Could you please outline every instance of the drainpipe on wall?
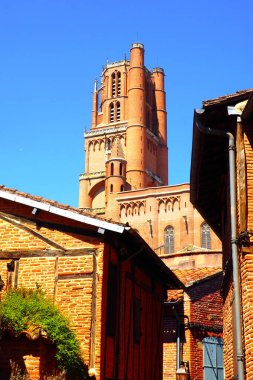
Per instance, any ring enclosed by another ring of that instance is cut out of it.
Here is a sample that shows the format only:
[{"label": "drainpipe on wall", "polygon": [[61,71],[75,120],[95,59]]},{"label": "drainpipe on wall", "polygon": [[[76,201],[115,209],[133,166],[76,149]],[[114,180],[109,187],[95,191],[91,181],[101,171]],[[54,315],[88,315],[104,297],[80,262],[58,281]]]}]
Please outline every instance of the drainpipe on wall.
[{"label": "drainpipe on wall", "polygon": [[181,358],[181,325],[179,317],[176,311],[175,306],[172,307],[175,317],[177,321],[177,330],[176,347],[176,366],[178,370],[180,368]]},{"label": "drainpipe on wall", "polygon": [[179,369],[182,357],[181,359],[181,337],[180,339],[181,333],[181,325],[180,321],[179,316],[176,311],[175,306],[176,305],[182,302],[181,300],[177,300],[175,301],[165,301],[164,304],[167,305],[172,305],[172,309],[174,314],[177,321],[177,328],[176,347],[176,369]]},{"label": "drainpipe on wall", "polygon": [[[238,373],[238,380],[244,380],[243,352],[242,347],[242,332],[241,309],[240,281],[239,270],[239,266],[238,249],[236,239],[237,239],[236,228],[237,224],[236,217],[236,189],[235,170],[236,172],[235,163],[235,148],[234,137],[232,133],[209,128],[210,127],[204,128],[198,120],[196,123],[197,128],[202,132],[206,134],[215,135],[227,138],[229,143],[229,173],[230,195],[230,204],[231,226],[231,243],[232,253],[233,275],[234,290],[235,320],[236,346],[237,367]],[[204,110],[195,111],[199,114],[203,114]]]}]

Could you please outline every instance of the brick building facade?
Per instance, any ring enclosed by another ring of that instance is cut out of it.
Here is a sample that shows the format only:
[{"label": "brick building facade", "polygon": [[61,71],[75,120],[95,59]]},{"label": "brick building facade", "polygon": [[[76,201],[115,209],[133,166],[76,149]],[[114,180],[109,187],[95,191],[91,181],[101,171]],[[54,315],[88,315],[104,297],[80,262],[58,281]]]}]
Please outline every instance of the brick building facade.
[{"label": "brick building facade", "polygon": [[[96,373],[96,379],[130,378],[141,379],[162,379],[162,365],[163,305],[167,288],[178,288],[180,284],[176,277],[163,263],[136,232],[120,224],[112,223],[79,210],[13,190],[0,187],[0,272],[5,285],[3,292],[10,287],[27,287],[34,289],[39,285],[61,310],[64,315],[68,316],[81,344],[83,359],[91,373]],[[16,371],[21,370],[32,380],[41,378],[46,379],[53,375],[60,378],[54,358],[55,350],[50,341],[40,336],[34,341],[28,341],[26,331],[18,337],[6,336],[1,340],[0,375],[1,379],[5,380],[18,376]],[[9,270],[11,262],[13,270]]]},{"label": "brick building facade", "polygon": [[[221,349],[221,298],[219,294],[221,257],[219,240],[200,214],[189,201],[190,184],[168,185],[167,127],[163,69],[159,68],[149,71],[144,64],[144,48],[142,44],[132,44],[130,59],[107,64],[102,73],[101,88],[95,82],[91,130],[85,133],[86,171],[80,177],[79,210],[4,188],[0,188],[0,271],[6,286],[23,286],[35,288],[38,283],[70,319],[72,326],[81,342],[84,360],[90,370],[95,369],[97,379],[118,379],[122,378],[174,380],[179,360],[184,360],[188,366],[191,379],[203,380],[203,374],[213,370],[213,363],[206,362],[205,355],[210,346]],[[1,343],[3,348],[8,343],[9,349],[0,361],[0,371],[10,372],[10,354],[13,365],[22,363],[32,379],[50,376],[56,367],[54,346],[41,338],[29,345],[24,333],[18,341],[7,335]],[[166,303],[163,336],[163,302],[167,288],[171,289]],[[14,259],[15,273],[11,276],[5,265]],[[162,371],[162,342],[164,338],[164,368]],[[50,360],[51,366],[46,373],[45,368]],[[222,367],[214,369],[221,373]],[[17,349],[11,350],[12,343]]]},{"label": "brick building facade", "polygon": [[252,269],[253,265],[252,244],[252,228],[253,212],[252,205],[253,193],[252,189],[253,145],[252,127],[253,123],[253,91],[251,89],[203,102],[203,109],[195,111],[191,177],[191,201],[220,238],[223,245],[223,263],[224,277],[222,285],[222,292],[224,303],[223,313],[224,323],[224,353],[225,379],[245,379],[249,380],[253,378],[252,349],[253,334],[252,329],[253,288],[252,283]]},{"label": "brick building facade", "polygon": [[[164,337],[164,379],[171,380],[175,378],[174,368],[178,367],[180,362],[184,362],[189,371],[190,379],[195,379],[202,380],[205,378],[212,379],[214,372],[218,379],[223,379],[222,340],[222,316],[220,312],[223,302],[220,293],[220,288],[222,280],[222,273],[220,268],[203,268],[201,269],[191,269],[175,270],[174,272],[184,285],[184,290],[177,292],[176,297],[174,291],[169,291],[166,306],[164,325],[165,332]],[[208,343],[211,343],[213,347],[220,349],[219,358],[219,363],[205,361],[205,358],[210,350]]]},{"label": "brick building facade", "polygon": [[[162,255],[176,252],[190,245],[217,250],[220,249],[220,241],[212,231],[206,231],[206,225],[204,220],[192,205],[189,199],[190,188],[188,184],[172,185],[168,186],[167,114],[166,105],[164,79],[165,74],[162,68],[147,69],[144,62],[144,45],[137,43],[131,46],[130,59],[107,64],[102,72],[100,88],[95,81],[91,127],[89,132],[85,132],[85,173],[80,174],[79,207],[124,223],[128,222],[131,227],[137,229],[144,239],[157,254]],[[209,243],[203,236],[207,232],[210,236]]]}]

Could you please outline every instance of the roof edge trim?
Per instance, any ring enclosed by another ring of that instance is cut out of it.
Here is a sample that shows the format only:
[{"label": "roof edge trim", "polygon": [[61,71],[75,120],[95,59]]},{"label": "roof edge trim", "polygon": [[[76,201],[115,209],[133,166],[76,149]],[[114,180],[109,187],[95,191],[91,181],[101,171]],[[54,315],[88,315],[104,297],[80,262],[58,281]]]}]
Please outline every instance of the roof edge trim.
[{"label": "roof edge trim", "polygon": [[80,214],[74,212],[69,210],[65,210],[61,208],[47,204],[47,203],[36,201],[29,198],[18,195],[1,190],[0,191],[0,198],[8,200],[28,206],[35,208],[60,216],[77,221],[83,223],[92,225],[96,227],[101,228],[115,232],[120,233],[124,233],[125,227],[105,221],[94,218]]}]

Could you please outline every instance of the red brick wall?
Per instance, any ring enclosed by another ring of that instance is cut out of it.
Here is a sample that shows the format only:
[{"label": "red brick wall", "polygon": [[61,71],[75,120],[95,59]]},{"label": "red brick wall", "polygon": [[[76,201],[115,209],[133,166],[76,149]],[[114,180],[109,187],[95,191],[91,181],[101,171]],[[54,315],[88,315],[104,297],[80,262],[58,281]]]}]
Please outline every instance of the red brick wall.
[{"label": "red brick wall", "polygon": [[[176,311],[181,321],[185,323],[185,328],[183,332],[181,329],[181,347],[183,360],[189,362],[190,376],[191,380],[203,380],[203,346],[202,342],[205,337],[212,336],[222,336],[221,330],[222,328],[222,316],[223,302],[220,291],[222,276],[220,275],[200,282],[186,289],[184,295],[183,309],[180,305],[176,307]],[[164,335],[164,380],[174,380],[176,371],[176,324],[175,315],[172,310],[165,315],[165,331],[167,327],[170,331],[168,338]],[[190,329],[187,325],[187,315],[189,317]]]},{"label": "red brick wall", "polygon": [[[95,361],[94,366],[98,374],[100,373],[101,314],[101,300],[103,265],[103,244],[93,238],[66,233],[58,230],[44,227],[39,228],[35,223],[19,218],[8,215],[0,215],[0,272],[5,284],[5,290],[8,284],[8,275],[12,286],[23,286],[35,289],[39,284],[60,308],[64,314],[70,318],[71,325],[80,340],[85,364],[90,365],[91,343],[91,318],[92,302],[96,302],[96,313],[94,320],[96,320],[95,351]],[[24,363],[27,369],[32,372],[31,379],[39,379],[38,373],[43,374],[45,359],[40,358],[39,343],[26,342],[26,355]],[[14,256],[15,262],[15,271],[10,279],[6,265]],[[96,298],[92,297],[94,280],[97,284],[97,293]],[[36,355],[33,355],[33,347],[37,347]],[[32,347],[29,355],[29,343]],[[0,361],[0,371],[2,370]],[[4,361],[9,360],[11,356]]]},{"label": "red brick wall", "polygon": [[35,341],[28,340],[23,334],[17,338],[12,337],[7,334],[2,337],[0,341],[0,348],[1,352],[0,359],[0,376],[1,380],[18,379],[24,378],[20,376],[26,375],[29,380],[45,379],[51,376],[57,376],[57,380],[61,378],[61,373],[56,369],[57,367],[55,357],[55,347],[44,339],[40,339]]},{"label": "red brick wall", "polygon": [[222,320],[223,300],[220,294],[220,290],[222,281],[222,276],[220,275],[213,278],[190,287],[188,291],[187,291],[190,298],[190,316],[189,320],[191,325],[193,326],[190,330],[191,334],[190,341],[191,360],[190,361],[190,370],[191,378],[201,380],[203,379],[203,346],[202,342],[205,337],[210,336],[222,336],[221,332],[218,331],[222,329]]}]

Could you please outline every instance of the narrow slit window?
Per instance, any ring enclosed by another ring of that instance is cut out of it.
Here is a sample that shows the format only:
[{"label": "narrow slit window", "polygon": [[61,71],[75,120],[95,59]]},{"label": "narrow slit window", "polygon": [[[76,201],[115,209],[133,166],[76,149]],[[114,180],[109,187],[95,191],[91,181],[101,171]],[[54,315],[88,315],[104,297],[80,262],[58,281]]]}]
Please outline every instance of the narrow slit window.
[{"label": "narrow slit window", "polygon": [[111,143],[110,139],[107,139],[106,142],[106,150],[110,150],[111,148]]},{"label": "narrow slit window", "polygon": [[115,164],[111,163],[111,167],[110,174],[113,175],[114,175],[114,165]]},{"label": "narrow slit window", "polygon": [[121,94],[121,74],[119,71],[117,75],[118,79],[117,77],[118,80],[117,89],[117,95],[120,96]]},{"label": "narrow slit window", "polygon": [[114,120],[114,105],[112,102],[110,105],[110,122],[113,122]]},{"label": "narrow slit window", "polygon": [[174,252],[174,228],[171,226],[167,226],[165,229],[165,254],[169,254]]},{"label": "narrow slit window", "polygon": [[120,104],[118,101],[116,104],[116,118],[118,122],[120,119]]},{"label": "narrow slit window", "polygon": [[123,173],[123,165],[124,164],[120,163],[119,170],[119,174],[122,175]]},{"label": "narrow slit window", "polygon": [[205,222],[201,224],[201,246],[202,248],[211,249],[211,230],[209,225]]},{"label": "narrow slit window", "polygon": [[116,95],[116,80],[115,73],[113,73],[112,76],[112,97],[115,97]]}]

